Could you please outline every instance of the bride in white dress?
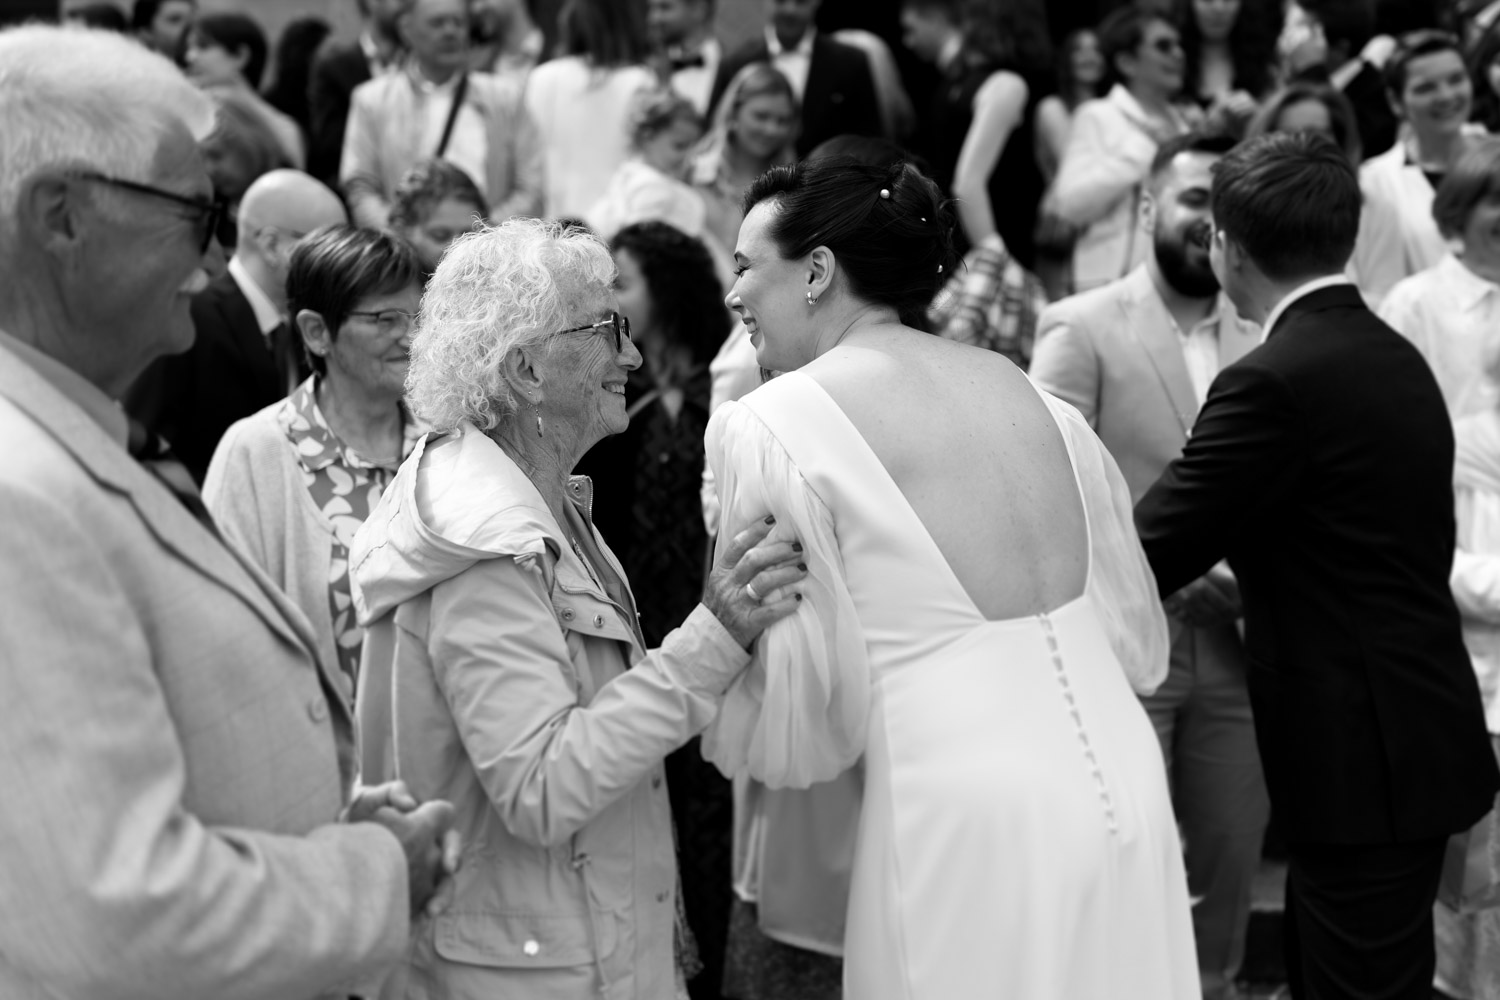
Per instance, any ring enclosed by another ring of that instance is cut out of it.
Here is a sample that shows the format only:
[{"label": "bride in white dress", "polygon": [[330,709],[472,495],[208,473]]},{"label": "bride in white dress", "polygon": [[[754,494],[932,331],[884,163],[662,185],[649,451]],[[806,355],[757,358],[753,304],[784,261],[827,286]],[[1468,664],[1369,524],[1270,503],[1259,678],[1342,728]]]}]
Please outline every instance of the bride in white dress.
[{"label": "bride in white dress", "polygon": [[1167,671],[1167,634],[1152,575],[1134,534],[1128,491],[1112,460],[1075,409],[1039,393],[1005,358],[912,330],[950,260],[949,225],[935,186],[910,167],[877,168],[827,161],[771,171],[752,186],[735,256],[739,275],[727,302],[744,320],[763,367],[789,372],[715,414],[706,445],[729,525],[771,510],[781,531],[801,539],[810,571],[800,611],[767,631],[704,741],[704,751],[726,774],[747,773],[773,787],[802,787],[832,778],[864,757],[864,789],[845,942],[845,995],[851,1000],[1137,1000],[1197,1000],[1199,988],[1184,870],[1158,742],[1134,691],[1151,691]]}]

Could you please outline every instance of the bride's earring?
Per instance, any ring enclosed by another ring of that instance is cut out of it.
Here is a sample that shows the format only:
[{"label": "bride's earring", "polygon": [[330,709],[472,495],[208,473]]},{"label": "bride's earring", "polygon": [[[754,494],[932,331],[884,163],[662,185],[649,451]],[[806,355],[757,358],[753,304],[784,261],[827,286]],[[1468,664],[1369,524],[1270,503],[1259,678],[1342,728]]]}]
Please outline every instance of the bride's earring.
[{"label": "bride's earring", "polygon": [[818,298],[809,290],[806,294],[807,304],[809,307],[813,307],[817,304]]}]

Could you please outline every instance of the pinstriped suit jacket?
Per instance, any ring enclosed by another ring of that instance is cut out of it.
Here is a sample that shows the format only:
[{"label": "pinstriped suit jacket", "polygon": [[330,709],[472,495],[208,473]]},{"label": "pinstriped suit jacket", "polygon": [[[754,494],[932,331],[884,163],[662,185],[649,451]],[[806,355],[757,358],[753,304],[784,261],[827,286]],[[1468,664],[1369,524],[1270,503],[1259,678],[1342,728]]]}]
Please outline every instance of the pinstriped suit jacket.
[{"label": "pinstriped suit jacket", "polygon": [[0,768],[0,995],[9,1000],[41,998],[303,998],[348,991],[348,983],[399,957],[406,945],[408,901],[403,852],[394,837],[374,825],[334,825],[353,775],[351,720],[317,661],[307,621],[254,568],[229,551],[77,405],[14,354],[0,347],[0,438],[8,447],[0,471]]}]

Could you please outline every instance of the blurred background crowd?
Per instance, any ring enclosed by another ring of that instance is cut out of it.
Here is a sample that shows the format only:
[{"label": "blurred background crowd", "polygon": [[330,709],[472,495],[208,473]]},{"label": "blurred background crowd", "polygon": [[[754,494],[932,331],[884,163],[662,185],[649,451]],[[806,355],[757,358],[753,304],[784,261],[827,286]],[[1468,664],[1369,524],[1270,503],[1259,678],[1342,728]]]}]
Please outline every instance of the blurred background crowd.
[{"label": "blurred background crowd", "polygon": [[[876,162],[911,157],[953,198],[964,259],[927,313],[931,331],[1031,364],[1048,304],[1115,284],[1147,264],[1179,298],[1169,302],[1200,403],[1221,355],[1195,365],[1192,340],[1213,309],[1218,284],[1187,248],[1208,244],[1207,185],[1178,184],[1181,212],[1164,210],[1161,151],[1217,156],[1240,139],[1275,131],[1325,132],[1358,168],[1366,205],[1349,274],[1371,307],[1423,349],[1457,421],[1495,411],[1489,343],[1500,328],[1500,112],[1500,0],[842,0],[134,0],[4,0],[0,21],[60,20],[124,33],[173,60],[218,105],[217,127],[205,144],[228,267],[193,299],[194,346],[154,364],[126,395],[137,424],[171,442],[227,536],[248,549],[304,607],[354,699],[362,635],[349,600],[347,546],[420,430],[402,411],[403,386],[380,356],[405,349],[424,284],[455,238],[516,216],[558,219],[592,230],[612,248],[617,296],[644,361],[627,386],[630,430],[603,442],[579,466],[611,491],[594,518],[630,577],[652,647],[697,604],[717,515],[711,483],[704,483],[703,436],[712,407],[760,384],[753,350],[725,306],[745,187],[771,166],[838,151]],[[690,744],[667,760],[688,921],[705,971],[689,987],[697,999],[837,995],[837,944],[774,941],[735,902],[747,876],[732,852],[732,789]],[[1230,990],[1244,952],[1250,881],[1266,822],[1263,803],[1226,805],[1236,824],[1236,875],[1195,875],[1209,899],[1205,991]],[[1454,996],[1500,996],[1500,934],[1450,928]],[[1500,601],[1476,584],[1465,609],[1477,623],[1500,620]],[[249,496],[278,475],[301,507]],[[1056,360],[1038,381],[1067,397],[1068,364]],[[283,426],[266,433],[265,409],[286,400]]]}]

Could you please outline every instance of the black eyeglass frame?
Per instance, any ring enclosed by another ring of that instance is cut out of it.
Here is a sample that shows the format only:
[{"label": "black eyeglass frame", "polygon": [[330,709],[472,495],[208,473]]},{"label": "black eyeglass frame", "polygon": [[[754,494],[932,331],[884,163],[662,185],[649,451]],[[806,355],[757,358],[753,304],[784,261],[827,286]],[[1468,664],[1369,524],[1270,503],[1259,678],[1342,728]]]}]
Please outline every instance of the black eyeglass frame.
[{"label": "black eyeglass frame", "polygon": [[205,225],[199,254],[205,254],[214,238],[219,236],[221,245],[226,245],[221,229],[229,219],[229,202],[221,195],[206,199],[183,195],[141,183],[94,172],[79,172],[72,175],[79,178],[173,202],[196,210],[199,214],[198,223]]},{"label": "black eyeglass frame", "polygon": [[602,327],[612,327],[616,343],[616,353],[623,353],[623,345],[625,341],[631,339],[629,318],[616,311],[611,311],[609,318],[590,324],[560,331],[557,335],[588,331],[595,331]]}]

